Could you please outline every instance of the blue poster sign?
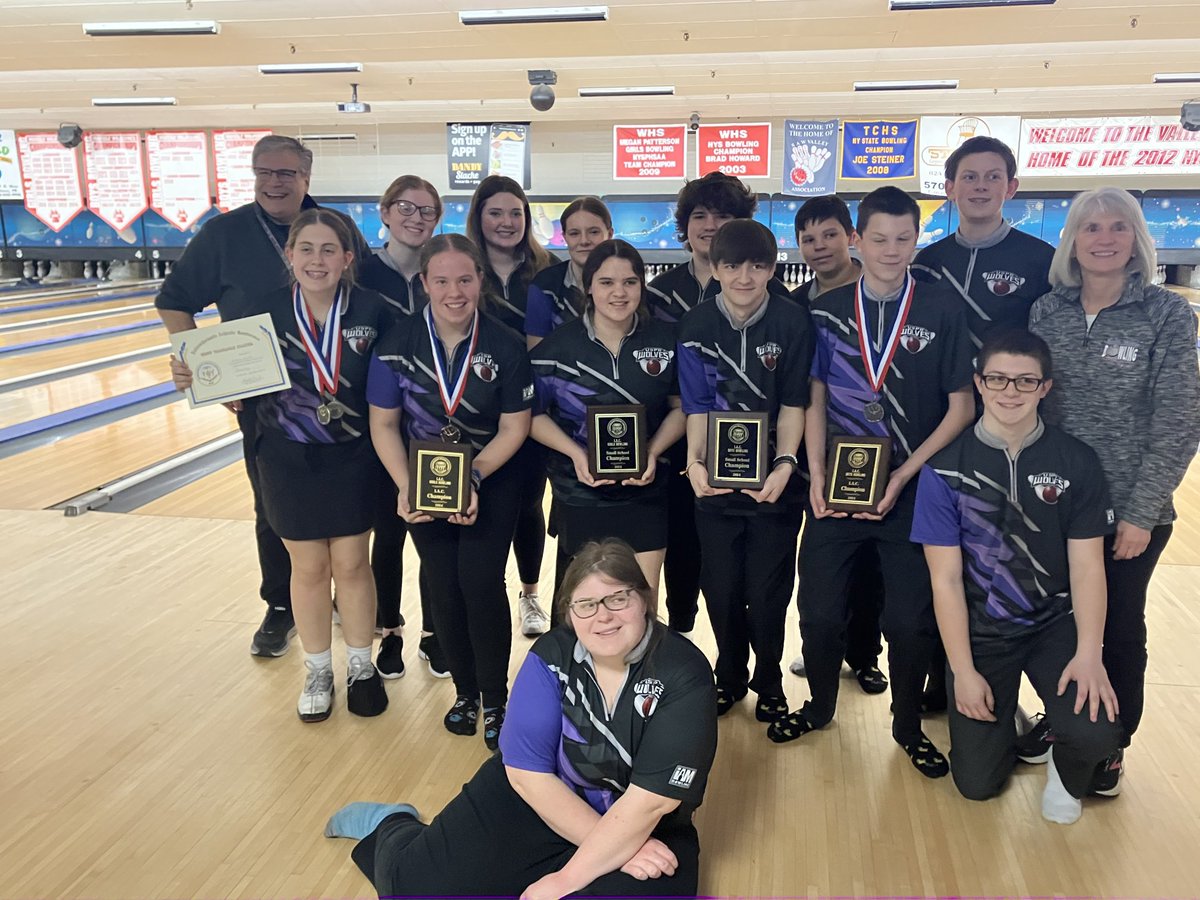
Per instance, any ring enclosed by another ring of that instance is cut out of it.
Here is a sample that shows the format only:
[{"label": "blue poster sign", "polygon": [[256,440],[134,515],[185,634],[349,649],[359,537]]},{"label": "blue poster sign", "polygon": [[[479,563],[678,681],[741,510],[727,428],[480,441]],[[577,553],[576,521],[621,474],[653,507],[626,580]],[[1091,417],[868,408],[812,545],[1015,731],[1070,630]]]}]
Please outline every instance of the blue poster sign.
[{"label": "blue poster sign", "polygon": [[840,171],[842,179],[861,180],[892,180],[915,176],[917,151],[917,119],[903,121],[843,121],[843,134]]},{"label": "blue poster sign", "polygon": [[784,160],[782,193],[793,196],[811,197],[835,193],[837,172],[833,161],[837,151],[838,120],[790,120],[785,120],[784,139]]}]

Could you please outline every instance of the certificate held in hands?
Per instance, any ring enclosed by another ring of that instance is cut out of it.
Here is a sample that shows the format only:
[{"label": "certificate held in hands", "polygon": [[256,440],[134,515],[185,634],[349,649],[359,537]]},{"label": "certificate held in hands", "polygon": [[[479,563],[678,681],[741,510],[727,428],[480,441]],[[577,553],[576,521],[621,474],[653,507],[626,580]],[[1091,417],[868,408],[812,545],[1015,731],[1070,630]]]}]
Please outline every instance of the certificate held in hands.
[{"label": "certificate held in hands", "polygon": [[863,512],[875,514],[886,490],[890,475],[891,439],[886,437],[857,437],[841,435],[833,437],[827,466],[826,485],[826,507],[837,512]]},{"label": "certificate held in hands", "polygon": [[270,314],[264,314],[227,321],[210,327],[174,333],[170,336],[172,348],[177,358],[192,370],[193,384],[185,392],[192,408],[276,392],[290,388],[291,384]]},{"label": "certificate held in hands", "polygon": [[471,502],[471,467],[474,448],[468,443],[457,443],[422,441],[412,441],[408,448],[409,470],[409,505],[411,510],[438,518],[445,518],[466,512]]},{"label": "certificate held in hands", "polygon": [[769,419],[766,412],[731,411],[712,411],[708,412],[707,456],[708,482],[711,487],[753,490],[760,490],[764,485],[768,472]]},{"label": "certificate held in hands", "polygon": [[596,479],[614,479],[639,478],[646,469],[648,462],[645,407],[638,404],[591,406],[587,408],[587,445],[589,473]]}]

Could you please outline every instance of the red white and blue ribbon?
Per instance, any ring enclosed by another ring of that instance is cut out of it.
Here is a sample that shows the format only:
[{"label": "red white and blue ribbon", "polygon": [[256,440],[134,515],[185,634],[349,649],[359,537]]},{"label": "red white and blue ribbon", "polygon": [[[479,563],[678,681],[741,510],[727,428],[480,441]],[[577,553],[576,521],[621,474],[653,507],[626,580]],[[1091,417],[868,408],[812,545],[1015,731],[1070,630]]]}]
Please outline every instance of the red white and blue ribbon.
[{"label": "red white and blue ribbon", "polygon": [[439,392],[447,417],[453,416],[464,396],[472,359],[477,345],[479,317],[478,310],[474,315],[469,335],[470,343],[469,348],[464,355],[458,372],[451,387],[451,380],[448,375],[449,365],[442,342],[438,336],[434,324],[430,306],[427,305],[423,312],[428,328]]},{"label": "red white and blue ribbon", "polygon": [[905,282],[900,294],[898,311],[892,329],[877,358],[874,355],[872,343],[867,336],[869,325],[865,307],[864,277],[860,277],[856,285],[855,294],[855,312],[859,338],[860,349],[867,377],[872,389],[879,394],[900,342],[900,336],[910,311],[915,289],[915,282],[911,275],[906,275]]},{"label": "red white and blue ribbon", "polygon": [[342,348],[340,321],[342,301],[342,288],[337,290],[323,331],[318,338],[319,331],[315,318],[303,297],[299,284],[293,287],[294,312],[301,339],[308,355],[314,383],[318,389],[332,396],[336,394],[338,388]]}]

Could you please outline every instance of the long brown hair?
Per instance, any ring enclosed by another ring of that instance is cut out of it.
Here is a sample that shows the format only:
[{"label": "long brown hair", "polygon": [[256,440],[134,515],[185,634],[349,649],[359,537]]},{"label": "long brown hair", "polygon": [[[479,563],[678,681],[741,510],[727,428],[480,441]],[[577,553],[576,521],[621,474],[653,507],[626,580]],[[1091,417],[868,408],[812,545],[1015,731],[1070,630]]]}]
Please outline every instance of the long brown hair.
[{"label": "long brown hair", "polygon": [[[286,250],[294,250],[300,232],[309,225],[320,224],[329,227],[335,234],[343,252],[354,252],[355,247],[350,226],[342,216],[333,210],[317,207],[312,207],[301,211],[291,224],[285,246]],[[341,286],[348,291],[355,285],[355,270],[358,261],[355,257],[345,269],[340,280]],[[292,283],[296,281],[294,273],[289,271]]]},{"label": "long brown hair", "polygon": [[529,278],[551,264],[550,254],[542,247],[532,229],[532,216],[529,202],[521,185],[509,177],[498,175],[490,175],[483,179],[472,197],[467,216],[467,236],[486,254],[486,247],[482,233],[481,221],[484,207],[487,201],[498,194],[507,193],[517,197],[523,205],[525,225],[523,237],[518,249],[526,257],[523,266],[530,267]]}]

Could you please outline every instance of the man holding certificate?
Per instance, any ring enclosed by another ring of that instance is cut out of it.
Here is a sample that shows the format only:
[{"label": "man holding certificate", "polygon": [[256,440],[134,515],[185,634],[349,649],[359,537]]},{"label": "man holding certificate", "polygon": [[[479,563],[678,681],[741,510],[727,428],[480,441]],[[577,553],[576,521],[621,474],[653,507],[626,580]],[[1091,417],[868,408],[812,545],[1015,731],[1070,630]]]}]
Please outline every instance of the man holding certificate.
[{"label": "man holding certificate", "polygon": [[898,188],[886,187],[869,194],[860,204],[857,226],[864,274],[856,282],[821,295],[811,303],[817,346],[812,368],[813,398],[806,417],[811,513],[800,552],[803,653],[812,698],[801,709],[780,718],[769,730],[770,739],[785,743],[828,724],[835,712],[840,668],[846,647],[847,590],[852,561],[864,546],[873,544],[879,554],[886,587],[882,626],[888,640],[894,736],[923,776],[942,777],[949,771],[944,757],[921,731],[920,696],[937,636],[929,576],[920,547],[909,541],[917,475],[925,462],[973,420],[971,347],[961,306],[938,286],[916,284],[907,271],[921,227],[918,204]]},{"label": "man holding certificate", "polygon": [[[745,218],[725,223],[712,240],[710,256],[722,292],[689,311],[681,320],[678,347],[680,392],[687,423],[688,458],[684,470],[697,497],[695,517],[702,547],[701,584],[718,647],[716,670],[718,716],[729,712],[752,688],[758,696],[755,718],[766,723],[787,712],[781,669],[786,611],[794,582],[793,557],[802,514],[803,481],[795,475],[809,397],[809,373],[813,351],[813,328],[805,308],[768,292],[777,254],[776,239],[765,226]],[[751,648],[756,656],[753,678],[747,668]]]}]

